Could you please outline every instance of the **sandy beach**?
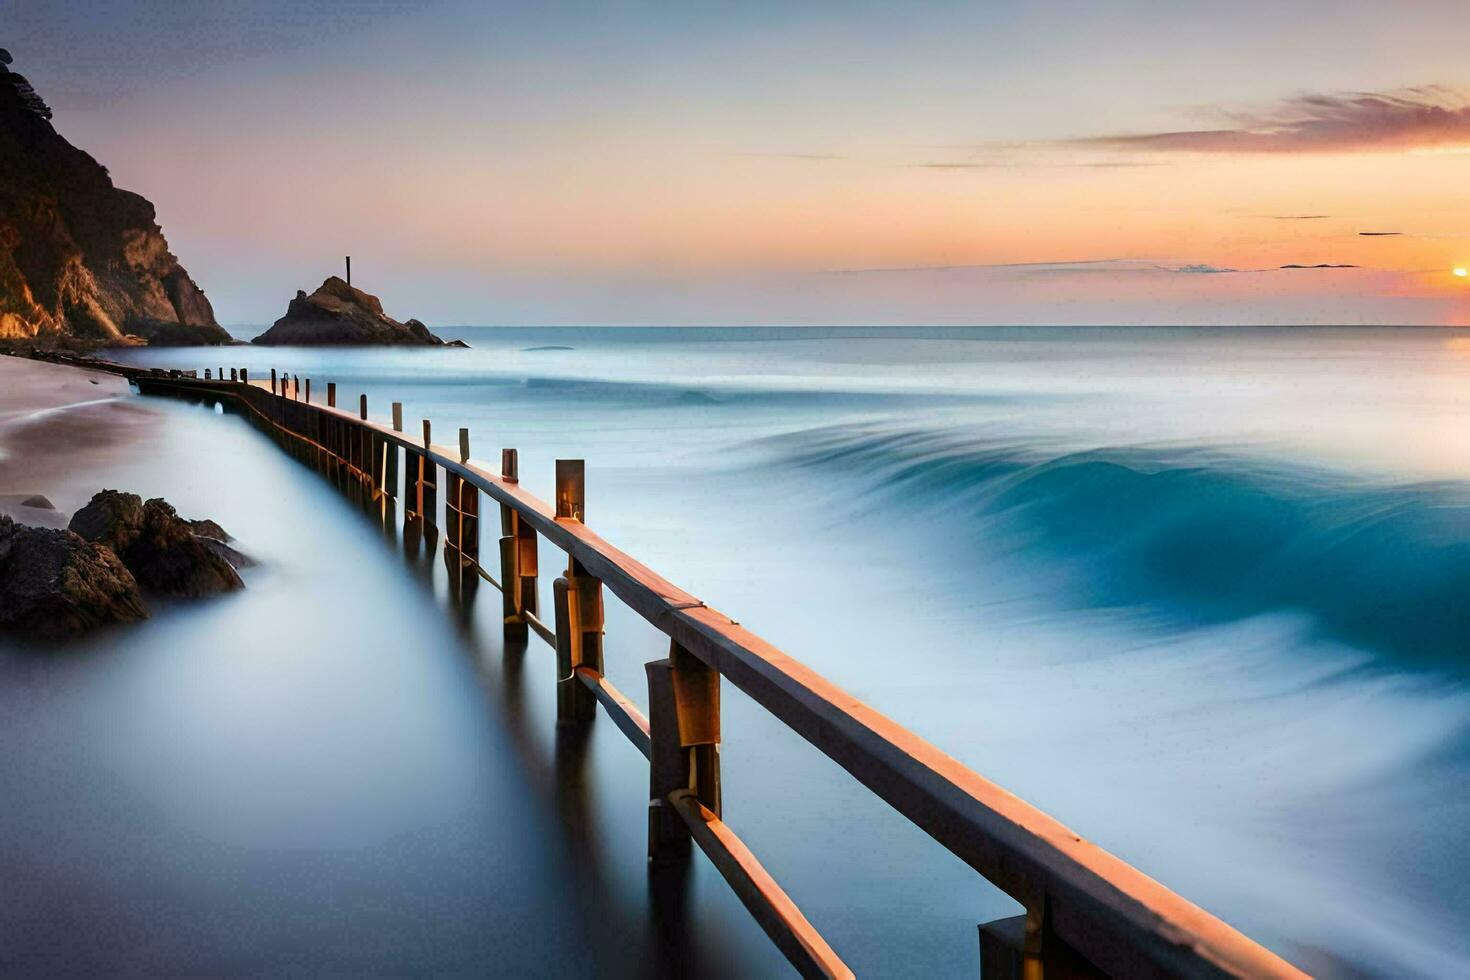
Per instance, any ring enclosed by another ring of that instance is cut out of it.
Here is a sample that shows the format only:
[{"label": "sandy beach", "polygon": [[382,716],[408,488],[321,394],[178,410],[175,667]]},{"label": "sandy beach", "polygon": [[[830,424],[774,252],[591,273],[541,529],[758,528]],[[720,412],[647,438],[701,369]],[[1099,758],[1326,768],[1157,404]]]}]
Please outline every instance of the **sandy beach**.
[{"label": "sandy beach", "polygon": [[[112,374],[0,355],[0,512],[27,524],[64,527],[71,513],[87,501],[97,489],[95,474],[100,463],[126,455],[153,413],[129,395],[128,382]],[[45,496],[54,506],[54,510],[21,504],[35,495]]]}]

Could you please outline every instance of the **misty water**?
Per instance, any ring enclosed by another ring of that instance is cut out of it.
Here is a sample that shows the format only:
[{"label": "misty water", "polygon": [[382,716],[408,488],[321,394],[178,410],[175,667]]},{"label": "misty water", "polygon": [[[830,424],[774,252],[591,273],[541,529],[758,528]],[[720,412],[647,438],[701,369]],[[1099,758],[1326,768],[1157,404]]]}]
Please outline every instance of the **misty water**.
[{"label": "misty water", "polygon": [[[1470,333],[1420,329],[460,330],[472,350],[153,349],[118,353],[135,364],[290,371],[381,417],[400,400],[412,431],[428,416],[441,443],[467,425],[480,460],[517,446],[524,486],[549,500],[555,457],[587,459],[588,522],[603,536],[964,762],[1306,968],[1320,973],[1443,976],[1470,971],[1470,865],[1461,830],[1470,816]],[[644,862],[646,763],[604,716],[586,738],[555,732],[551,652],[503,643],[498,595],[486,588],[467,609],[452,603],[439,556],[405,556],[390,533],[237,416],[203,405],[137,398],[158,424],[95,480],[169,498],[185,516],[213,516],[262,561],[238,596],[160,611],[152,621],[45,656],[8,647],[0,658],[1,793],[0,862],[13,898],[0,906],[0,963],[25,968],[244,971],[771,974],[782,962],[702,858],[679,880],[649,879]],[[725,817],[858,974],[974,976],[977,923],[1016,912],[1014,904],[726,684],[723,751]],[[666,655],[666,640],[609,597],[606,668],[618,687],[644,701],[642,663]],[[561,556],[542,543],[543,593]]]}]

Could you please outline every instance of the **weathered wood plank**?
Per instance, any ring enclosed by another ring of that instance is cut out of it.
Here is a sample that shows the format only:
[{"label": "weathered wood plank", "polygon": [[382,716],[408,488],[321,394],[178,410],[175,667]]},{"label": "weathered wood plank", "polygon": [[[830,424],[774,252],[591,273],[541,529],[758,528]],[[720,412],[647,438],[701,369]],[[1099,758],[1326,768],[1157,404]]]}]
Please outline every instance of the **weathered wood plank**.
[{"label": "weathered wood plank", "polygon": [[719,871],[756,921],[803,977],[850,978],[854,975],[745,845],[714,812],[700,804],[691,791],[684,789],[670,794],[666,801],[686,826],[692,838]]},{"label": "weathered wood plank", "polygon": [[601,674],[589,667],[577,667],[575,671],[577,679],[588,688],[602,705],[617,726],[645,757],[650,757],[650,724],[648,719],[637,706]]}]

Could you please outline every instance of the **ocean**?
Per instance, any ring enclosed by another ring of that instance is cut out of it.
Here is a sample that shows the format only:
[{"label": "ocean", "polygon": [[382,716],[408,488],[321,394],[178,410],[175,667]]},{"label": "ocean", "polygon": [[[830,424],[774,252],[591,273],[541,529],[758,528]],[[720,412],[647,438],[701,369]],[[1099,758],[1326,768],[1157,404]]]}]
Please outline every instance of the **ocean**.
[{"label": "ocean", "polygon": [[[1327,975],[1442,976],[1470,973],[1470,714],[1470,331],[1408,328],[541,329],[441,329],[471,350],[135,349],[115,353],[130,364],[289,371],[382,419],[401,400],[410,432],[428,417],[440,443],[467,425],[477,459],[517,447],[523,485],[549,500],[556,457],[587,460],[587,522],[607,539],[967,764],[1309,970]],[[140,969],[504,972],[769,974],[781,962],[701,860],[680,889],[651,888],[642,865],[646,764],[603,717],[585,741],[554,733],[551,654],[502,648],[496,595],[455,616],[440,562],[394,558],[381,530],[239,418],[204,407],[146,398],[158,430],[98,476],[217,519],[263,561],[240,596],[178,609],[54,659],[0,651],[0,788],[19,817],[0,830],[0,861],[38,897],[0,912],[0,937],[52,935],[101,919],[110,929],[54,963],[86,969],[122,947]],[[977,925],[1017,907],[728,685],[724,710],[725,818],[859,975],[974,976]],[[666,655],[659,635],[609,598],[607,674],[643,702],[643,662]],[[560,555],[543,542],[541,586],[547,592]],[[33,938],[15,966],[46,965]]]}]

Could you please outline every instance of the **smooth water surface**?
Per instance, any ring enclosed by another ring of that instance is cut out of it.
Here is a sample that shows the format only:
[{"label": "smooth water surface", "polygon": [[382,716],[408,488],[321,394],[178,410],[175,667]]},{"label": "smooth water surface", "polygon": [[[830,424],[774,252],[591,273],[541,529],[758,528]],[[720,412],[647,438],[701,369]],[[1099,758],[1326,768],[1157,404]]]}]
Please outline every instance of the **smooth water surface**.
[{"label": "smooth water surface", "polygon": [[[345,351],[303,349],[130,350],[129,360],[187,368],[272,367],[337,385],[341,405],[366,392],[375,416],[402,400],[410,429],[432,418],[437,442],[469,425],[475,456],[495,460],[502,446],[517,446],[524,485],[549,498],[555,457],[586,457],[589,523],[607,538],[1015,793],[1315,972],[1445,976],[1470,970],[1470,336],[1450,330],[510,330],[441,331],[473,350]],[[476,672],[428,640],[413,607],[445,606],[441,572],[403,585],[404,563],[326,558],[340,502],[303,470],[283,480],[269,444],[249,430],[219,444],[220,467],[242,467],[236,495],[259,486],[229,519],[282,551],[253,579],[250,597],[194,608],[147,628],[257,637],[262,658],[280,658],[287,673],[272,687],[274,715],[215,707],[196,715],[195,769],[170,758],[150,805],[169,818],[251,840],[277,825],[276,808],[311,828],[312,808],[353,786],[373,812],[417,811],[413,782],[357,786],[416,739],[432,739],[434,764],[412,776],[503,802],[506,789],[485,785],[519,737],[508,717],[495,629],[468,631]],[[726,816],[834,946],[862,975],[975,975],[975,923],[1010,913],[1014,906],[846,776],[726,686],[724,766]],[[146,656],[108,652],[114,677],[94,680],[72,726],[52,717],[34,752],[150,714],[149,702],[117,704],[129,688],[174,693],[257,690],[257,673],[230,679],[160,631]],[[598,853],[621,868],[641,857],[640,763],[605,722],[596,726],[584,779],[597,789]],[[628,612],[609,610],[608,673],[642,701],[642,662],[664,655],[660,637]],[[700,942],[748,951],[764,940],[718,902],[719,881],[696,881]],[[69,671],[100,676],[85,651],[56,665],[15,659],[1,698],[29,705]],[[272,766],[268,785],[253,768],[309,730],[309,718],[342,718],[338,737],[317,740],[297,771]],[[200,772],[239,758],[238,797],[211,811],[189,791]],[[366,883],[426,874],[421,853],[370,851],[356,867]],[[526,697],[547,698],[551,657],[534,646],[523,659]],[[171,408],[172,425],[240,427],[201,408]],[[536,793],[518,789],[510,820],[537,820]],[[108,739],[109,750],[155,758],[138,738]],[[333,826],[305,849],[353,839],[353,826]],[[437,905],[425,905],[421,929],[451,930]],[[443,730],[455,718],[481,733],[467,745]],[[353,697],[357,684],[414,698]],[[189,471],[183,461],[162,465],[159,484]],[[410,733],[372,738],[387,718]],[[231,608],[250,608],[249,630],[231,621]],[[557,563],[543,544],[543,587]],[[769,967],[721,959],[736,974]]]}]

